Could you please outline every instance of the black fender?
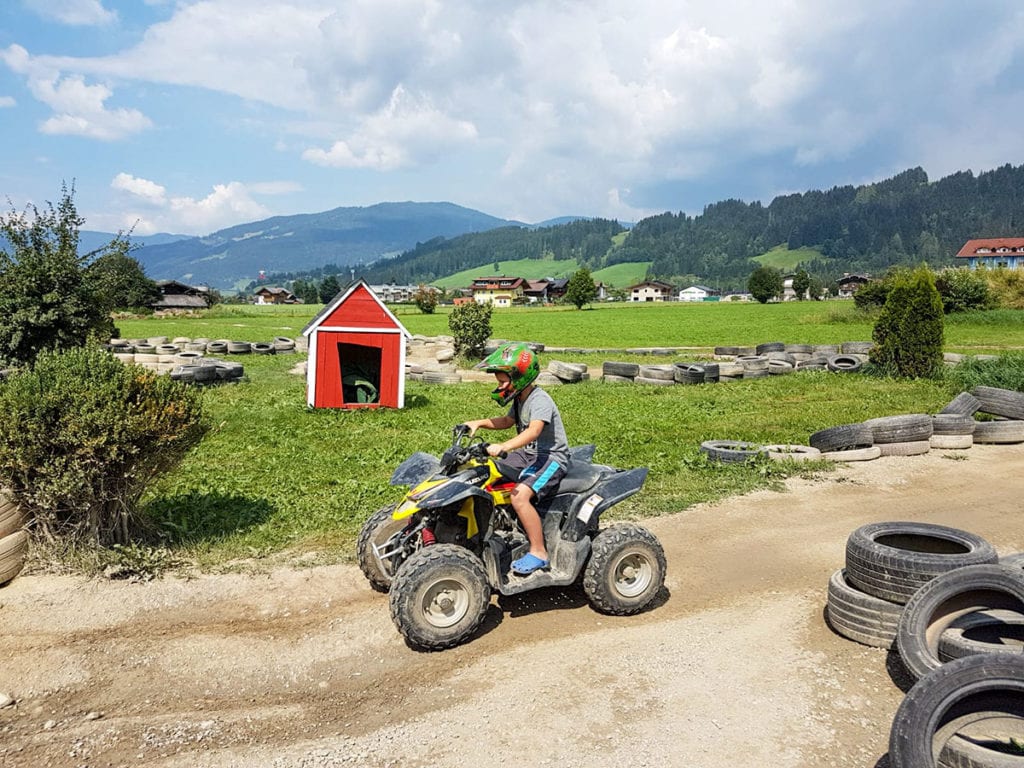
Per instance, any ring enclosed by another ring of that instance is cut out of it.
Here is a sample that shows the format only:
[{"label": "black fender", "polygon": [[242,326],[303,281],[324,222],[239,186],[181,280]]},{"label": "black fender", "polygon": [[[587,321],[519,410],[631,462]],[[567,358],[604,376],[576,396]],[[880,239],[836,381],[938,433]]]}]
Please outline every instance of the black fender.
[{"label": "black fender", "polygon": [[418,501],[418,505],[421,511],[428,514],[432,511],[451,506],[461,506],[468,499],[472,499],[475,518],[480,537],[486,537],[489,533],[494,507],[493,499],[489,493],[479,486],[464,482],[453,480],[443,484]]},{"label": "black fender", "polygon": [[416,452],[400,464],[394,471],[390,479],[390,485],[394,486],[403,485],[414,486],[435,474],[440,469],[440,460],[435,456],[422,452]]},{"label": "black fender", "polygon": [[578,541],[589,530],[596,530],[600,515],[607,509],[634,495],[642,488],[649,471],[647,467],[619,471],[598,482],[594,487],[578,496],[569,507],[561,537],[569,541]]},{"label": "black fender", "polygon": [[569,451],[571,461],[587,463],[592,462],[593,456],[596,450],[596,444],[585,444],[587,445],[574,446],[570,447]]}]

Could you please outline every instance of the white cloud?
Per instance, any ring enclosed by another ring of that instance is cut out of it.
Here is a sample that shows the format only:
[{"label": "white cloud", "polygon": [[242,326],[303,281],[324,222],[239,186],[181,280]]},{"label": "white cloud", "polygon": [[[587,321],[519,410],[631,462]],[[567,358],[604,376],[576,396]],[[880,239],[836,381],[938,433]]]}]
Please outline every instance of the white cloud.
[{"label": "white cloud", "polygon": [[116,12],[107,10],[99,0],[21,0],[24,4],[40,16],[73,26],[103,26],[115,23],[118,19]]},{"label": "white cloud", "polygon": [[5,96],[0,96],[0,108],[7,108],[16,106],[16,101],[13,97]]},{"label": "white cloud", "polygon": [[102,228],[132,230],[137,234],[144,235],[158,232],[203,235],[243,222],[267,218],[273,214],[269,208],[253,199],[253,194],[279,194],[293,191],[295,186],[292,182],[266,182],[249,185],[234,181],[216,185],[205,198],[196,198],[183,195],[169,195],[165,187],[153,181],[122,172],[111,181],[111,188],[122,194],[118,215],[100,214],[89,217],[90,224]]},{"label": "white cloud", "polygon": [[309,149],[303,153],[303,158],[318,165],[343,168],[369,168],[386,171],[417,164],[434,159],[447,148],[457,148],[462,144],[473,141],[477,136],[476,128],[472,123],[445,115],[431,104],[428,98],[411,96],[401,85],[394,90],[386,107],[366,118],[358,130],[349,138],[335,142],[329,150]]},{"label": "white cloud", "polygon": [[123,108],[109,109],[104,105],[113,92],[104,85],[88,85],[79,75],[54,80],[38,79],[30,81],[30,87],[35,97],[54,109],[54,115],[41,123],[40,131],[49,134],[69,134],[104,140],[113,140],[122,138],[152,127],[150,119],[137,110]]}]

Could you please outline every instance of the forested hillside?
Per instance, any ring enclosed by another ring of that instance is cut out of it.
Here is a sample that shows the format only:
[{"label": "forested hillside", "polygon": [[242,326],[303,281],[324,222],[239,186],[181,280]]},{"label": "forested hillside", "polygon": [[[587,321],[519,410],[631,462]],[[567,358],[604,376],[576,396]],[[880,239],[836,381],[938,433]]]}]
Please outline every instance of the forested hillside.
[{"label": "forested hillside", "polygon": [[1024,166],[1006,166],[976,175],[964,170],[931,183],[922,168],[910,169],[882,182],[859,186],[844,186],[777,197],[768,204],[728,200],[708,205],[700,215],[667,212],[641,220],[627,233],[618,222],[601,219],[583,220],[546,228],[507,227],[450,238],[436,237],[396,257],[357,267],[356,271],[370,282],[426,283],[463,270],[479,267],[482,273],[499,270],[501,262],[527,258],[575,259],[593,271],[620,263],[651,262],[649,276],[677,283],[701,282],[725,289],[742,289],[757,263],[750,260],[778,246],[808,250],[812,256],[802,266],[826,284],[846,272],[882,273],[889,265],[925,262],[934,267],[948,265],[964,242],[975,237],[1024,236]]}]

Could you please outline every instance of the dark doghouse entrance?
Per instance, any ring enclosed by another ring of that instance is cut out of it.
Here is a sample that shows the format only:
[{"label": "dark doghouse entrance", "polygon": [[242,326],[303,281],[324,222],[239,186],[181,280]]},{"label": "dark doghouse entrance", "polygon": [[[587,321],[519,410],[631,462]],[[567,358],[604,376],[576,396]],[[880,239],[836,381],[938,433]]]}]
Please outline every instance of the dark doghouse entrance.
[{"label": "dark doghouse entrance", "polygon": [[379,399],[382,356],[382,350],[377,347],[346,343],[338,343],[338,356],[341,375],[343,399],[345,403],[377,403]]}]

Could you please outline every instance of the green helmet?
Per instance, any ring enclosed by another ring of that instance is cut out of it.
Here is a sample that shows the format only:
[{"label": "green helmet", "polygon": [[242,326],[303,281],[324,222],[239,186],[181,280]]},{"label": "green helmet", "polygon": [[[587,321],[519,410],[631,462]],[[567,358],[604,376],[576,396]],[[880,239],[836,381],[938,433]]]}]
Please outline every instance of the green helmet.
[{"label": "green helmet", "polygon": [[502,345],[475,367],[490,373],[506,373],[511,380],[508,386],[500,386],[491,392],[491,398],[502,406],[507,405],[511,400],[535,381],[540,371],[536,356],[527,344],[522,342],[509,342]]}]

